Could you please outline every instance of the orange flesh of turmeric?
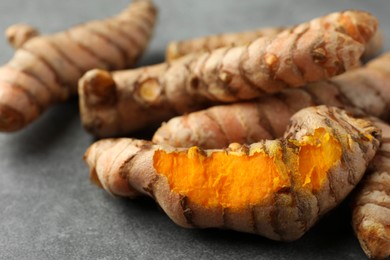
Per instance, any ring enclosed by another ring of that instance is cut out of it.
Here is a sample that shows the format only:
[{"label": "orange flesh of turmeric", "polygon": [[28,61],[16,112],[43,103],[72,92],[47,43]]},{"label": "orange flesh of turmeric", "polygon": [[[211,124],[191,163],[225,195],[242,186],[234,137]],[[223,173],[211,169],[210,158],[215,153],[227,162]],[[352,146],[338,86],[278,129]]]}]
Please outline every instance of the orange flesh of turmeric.
[{"label": "orange flesh of turmeric", "polygon": [[301,185],[305,188],[310,188],[314,191],[318,191],[322,186],[323,182],[327,179],[327,173],[330,167],[333,166],[336,161],[339,160],[342,154],[341,144],[333,137],[323,129],[316,129],[315,135],[319,136],[319,139],[309,137],[306,144],[301,147],[299,154],[299,171],[300,181]]},{"label": "orange flesh of turmeric", "polygon": [[[295,150],[287,148],[287,156],[291,156],[293,165],[288,165],[282,160],[282,156],[271,156],[260,150],[248,155],[229,154],[222,150],[213,152],[209,155],[205,155],[196,147],[192,147],[187,151],[170,153],[162,150],[157,150],[154,155],[154,167],[159,174],[167,177],[171,190],[175,192],[186,196],[192,202],[205,207],[216,207],[220,206],[234,210],[261,203],[271,197],[274,193],[283,188],[291,187],[291,174],[297,179],[295,184],[296,188],[302,188],[312,190],[319,190],[326,179],[328,170],[341,158],[341,144],[332,136],[323,129],[317,129],[314,134],[299,143],[291,141],[300,148]],[[299,169],[294,174],[286,170]]]}]

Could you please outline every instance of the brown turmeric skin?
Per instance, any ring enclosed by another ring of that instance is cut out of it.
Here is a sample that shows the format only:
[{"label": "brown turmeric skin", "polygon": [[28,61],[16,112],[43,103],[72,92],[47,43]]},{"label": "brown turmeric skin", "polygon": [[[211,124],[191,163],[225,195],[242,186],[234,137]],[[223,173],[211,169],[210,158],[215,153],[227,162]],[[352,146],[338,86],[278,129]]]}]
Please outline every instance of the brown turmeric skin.
[{"label": "brown turmeric skin", "polygon": [[176,115],[201,109],[216,104],[251,99],[266,94],[278,92],[287,87],[295,87],[334,76],[357,66],[365,45],[374,35],[377,25],[377,20],[365,12],[353,11],[346,11],[341,13],[334,13],[294,27],[273,37],[262,37],[245,46],[241,46],[222,48],[209,53],[189,55],[171,62],[133,70],[110,73],[100,70],[89,71],[80,81],[79,88],[81,117],[84,127],[96,136],[103,137],[125,134],[142,128],[153,123],[158,123]]},{"label": "brown turmeric skin", "polygon": [[131,139],[107,139],[96,142],[87,151],[84,158],[90,169],[90,176],[93,181],[114,195],[130,197],[145,195],[153,197],[171,219],[180,226],[201,228],[218,227],[259,234],[272,239],[290,241],[301,237],[320,217],[338,204],[347,195],[360,179],[379,145],[380,132],[368,121],[351,117],[343,111],[334,108],[320,107],[313,107],[302,110],[293,117],[289,128],[282,139],[262,141],[248,146],[233,143],[227,149],[203,150],[197,147],[187,149],[156,145],[149,142]]},{"label": "brown turmeric skin", "polygon": [[368,257],[378,259],[384,259],[390,257],[390,126],[380,121],[375,121],[375,125],[381,129],[383,138],[381,144],[362,181],[356,190],[352,205],[352,225],[362,247]]},{"label": "brown turmeric skin", "polygon": [[[276,27],[272,28],[264,28],[252,31],[247,31],[235,33],[228,33],[212,35],[191,39],[170,42],[166,49],[166,60],[171,61],[192,53],[210,52],[213,50],[224,47],[245,45],[261,37],[276,35],[284,30],[289,29],[286,27]],[[378,30],[368,43],[363,54],[363,59],[367,60],[379,54],[383,49],[383,32]]]},{"label": "brown turmeric skin", "polygon": [[87,71],[94,68],[99,68],[108,70],[129,68],[134,64],[145,48],[151,36],[155,20],[156,11],[150,0],[136,0],[126,9],[114,17],[98,21],[92,21],[52,35],[38,36],[38,32],[29,25],[13,25],[6,32],[8,40],[17,49],[13,58],[6,64],[0,68],[0,131],[15,131],[24,127],[33,121],[50,106],[58,102],[66,100],[70,95],[77,93],[77,81]]},{"label": "brown turmeric skin", "polygon": [[153,142],[160,144],[166,144],[178,147],[184,147],[199,146],[206,149],[227,147],[232,142],[251,144],[265,138],[271,139],[281,137],[292,115],[299,110],[308,106],[321,105],[335,106],[350,110],[359,110],[366,114],[386,120],[390,120],[390,70],[388,65],[390,61],[390,53],[387,53],[371,61],[364,67],[351,71],[328,80],[311,84],[301,88],[283,90],[281,93],[262,97],[254,101],[217,106],[204,110],[173,118],[159,128],[153,138]]},{"label": "brown turmeric skin", "polygon": [[234,46],[239,46],[247,44],[261,37],[274,36],[288,28],[278,27],[273,28],[263,28],[258,30],[241,32],[237,33],[227,33],[215,35],[211,35],[203,37],[192,39],[180,41],[174,41],[169,43],[166,49],[166,60],[171,61],[192,53],[209,52],[216,49],[223,47]]}]

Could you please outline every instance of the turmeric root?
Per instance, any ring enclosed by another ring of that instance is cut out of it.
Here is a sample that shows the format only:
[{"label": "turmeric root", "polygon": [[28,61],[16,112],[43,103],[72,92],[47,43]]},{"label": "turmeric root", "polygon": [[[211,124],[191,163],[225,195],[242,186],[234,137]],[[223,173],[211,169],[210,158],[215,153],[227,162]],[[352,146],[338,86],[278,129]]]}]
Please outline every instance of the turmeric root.
[{"label": "turmeric root", "polygon": [[280,27],[276,27],[274,28],[263,28],[258,30],[241,32],[237,33],[229,33],[214,35],[187,40],[179,41],[175,41],[168,44],[166,51],[166,60],[169,61],[182,57],[188,54],[199,52],[209,52],[216,49],[223,47],[234,46],[238,46],[247,44],[261,37],[268,36],[274,36],[288,28]]},{"label": "turmeric root", "polygon": [[[287,29],[286,27],[276,27],[272,28],[263,28],[258,30],[233,33],[229,33],[213,35],[188,40],[176,41],[169,43],[166,49],[166,60],[171,61],[189,54],[199,52],[209,52],[216,49],[224,47],[245,45],[261,37],[275,35]],[[383,49],[383,32],[378,30],[368,43],[363,54],[363,59],[367,60],[379,54]]]},{"label": "turmeric root", "polygon": [[297,113],[292,119],[292,123],[282,139],[262,141],[248,146],[235,143],[231,144],[228,149],[214,150],[203,150],[197,147],[187,149],[156,145],[151,142],[131,139],[104,139],[93,144],[86,153],[84,158],[90,169],[90,176],[93,181],[114,195],[132,197],[144,195],[154,198],[171,219],[180,226],[201,228],[218,227],[259,234],[272,239],[290,241],[301,237],[320,217],[338,204],[351,190],[361,178],[369,161],[372,159],[379,144],[380,132],[368,121],[351,117],[343,111],[322,106],[307,108]]},{"label": "turmeric root", "polygon": [[363,181],[358,186],[352,205],[353,212],[352,215],[352,224],[356,234],[363,249],[369,258],[384,259],[390,256],[390,126],[382,122],[376,121],[375,125],[381,128],[383,138],[380,146],[374,158],[371,162],[368,170],[364,177]]},{"label": "turmeric root", "polygon": [[[189,147],[193,145],[209,148],[225,147],[230,142],[252,143],[267,138],[274,138],[282,135],[281,130],[288,124],[289,114],[298,107],[286,106],[283,106],[281,100],[269,97],[266,102],[257,104],[253,103],[245,103],[214,107],[206,111],[193,113],[186,117],[173,119],[155,134],[153,141],[162,144],[168,144],[178,147]],[[352,222],[355,232],[366,254],[371,258],[382,259],[390,256],[390,234],[389,230],[390,222],[390,199],[389,195],[390,177],[389,155],[390,151],[390,126],[376,119],[373,124],[382,130],[382,142],[363,179],[356,190],[352,206],[353,213]],[[290,92],[297,92],[296,95],[291,95],[290,100],[294,100],[294,97],[304,97],[303,92],[292,90]],[[311,101],[303,99],[303,105],[310,105]],[[201,121],[202,125],[197,126]],[[288,107],[292,110],[284,109]],[[165,131],[170,130],[169,134]],[[223,118],[225,120],[217,120]]]},{"label": "turmeric root", "polygon": [[133,65],[145,48],[150,37],[155,20],[155,10],[150,0],[137,0],[117,16],[99,21],[94,21],[74,27],[66,31],[46,36],[38,36],[38,32],[32,27],[25,25],[15,25],[9,28],[6,33],[9,41],[17,49],[14,56],[7,64],[0,68],[0,131],[15,131],[20,129],[32,122],[46,109],[54,103],[65,100],[72,94],[77,93],[77,81],[87,71],[94,68],[109,69],[123,69]]},{"label": "turmeric root", "polygon": [[246,46],[221,48],[210,53],[189,55],[171,62],[133,70],[110,73],[99,70],[90,71],[80,80],[79,87],[81,117],[84,127],[93,134],[101,137],[125,134],[144,127],[152,123],[158,123],[175,115],[197,110],[221,102],[235,102],[240,100],[251,99],[269,93],[277,92],[287,87],[296,87],[306,83],[328,78],[357,66],[365,44],[372,38],[377,26],[377,20],[365,12],[353,11],[346,11],[341,13],[335,13],[316,19],[283,32],[274,37],[263,37]]},{"label": "turmeric root", "polygon": [[299,110],[305,107],[324,104],[330,106],[335,106],[350,110],[358,109],[366,114],[386,120],[390,120],[390,70],[388,65],[390,61],[390,53],[387,53],[371,61],[365,67],[354,70],[325,81],[314,83],[301,88],[285,90],[277,94],[260,98],[254,101],[214,107],[169,120],[158,129],[153,138],[153,142],[160,144],[166,144],[178,147],[190,147],[195,145],[206,149],[225,147],[233,142],[250,144],[265,138],[271,139],[281,137],[292,115]]},{"label": "turmeric root", "polygon": [[[389,120],[390,88],[389,82],[390,71],[387,65],[390,59],[390,52],[371,62],[364,68],[352,71],[325,82],[309,85],[304,88],[287,90],[277,95],[263,98],[255,102],[239,103],[231,105],[217,106],[207,110],[192,113],[186,116],[174,118],[160,128],[156,133],[153,139],[155,143],[172,145],[178,147],[188,147],[196,145],[205,148],[217,148],[226,147],[230,142],[250,143],[257,142],[265,138],[276,138],[282,136],[283,130],[287,125],[292,114],[299,109],[315,104],[322,104],[335,105],[353,110],[357,108],[366,113]],[[389,195],[390,180],[389,163],[390,145],[390,126],[375,119],[374,125],[382,130],[382,143],[377,153],[372,161],[363,181],[359,186],[352,204],[353,214],[353,226],[359,240],[366,254],[371,258],[384,258],[390,256],[390,235],[389,228],[390,212]]]}]

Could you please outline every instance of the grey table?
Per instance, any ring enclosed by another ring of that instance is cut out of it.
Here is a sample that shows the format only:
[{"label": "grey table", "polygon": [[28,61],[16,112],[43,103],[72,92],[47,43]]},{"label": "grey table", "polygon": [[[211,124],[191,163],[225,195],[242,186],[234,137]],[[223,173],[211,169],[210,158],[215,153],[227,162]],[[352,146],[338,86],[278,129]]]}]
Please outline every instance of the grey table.
[{"label": "grey table", "polygon": [[[301,239],[292,243],[273,242],[258,236],[222,230],[187,230],[174,225],[152,201],[145,199],[130,201],[112,197],[91,184],[88,178],[88,171],[81,158],[84,152],[94,139],[82,129],[78,115],[77,99],[73,98],[69,102],[55,106],[37,121],[26,129],[14,134],[0,134],[0,259],[341,259],[365,259],[364,255],[350,227],[350,215],[347,203],[328,215]],[[271,0],[255,1],[216,0],[212,1],[168,0],[155,0],[160,10],[159,20],[153,41],[140,65],[152,64],[163,60],[165,46],[169,40],[200,36],[206,34],[299,23],[330,12],[351,8],[367,10],[378,16],[386,36],[390,36],[390,2],[385,0],[367,1],[338,0],[294,1]],[[129,3],[124,0],[69,0],[65,1],[43,0],[0,0],[0,31],[14,23],[25,22],[40,28],[44,34],[61,30],[78,23],[115,14]],[[5,41],[0,41],[0,62],[5,63],[12,55],[12,50]],[[134,136],[147,138],[152,133],[145,131]],[[388,42],[384,50],[390,50]]]}]

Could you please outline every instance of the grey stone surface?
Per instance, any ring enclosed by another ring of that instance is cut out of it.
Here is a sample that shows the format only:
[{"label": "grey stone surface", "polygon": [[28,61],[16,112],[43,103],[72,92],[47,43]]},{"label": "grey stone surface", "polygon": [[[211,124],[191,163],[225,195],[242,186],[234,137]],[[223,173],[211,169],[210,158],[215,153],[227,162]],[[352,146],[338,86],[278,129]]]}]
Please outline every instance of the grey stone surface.
[{"label": "grey stone surface", "polygon": [[[81,158],[86,148],[93,142],[93,138],[83,131],[78,116],[77,99],[73,98],[69,102],[55,106],[27,129],[13,134],[0,134],[0,259],[365,259],[364,255],[352,232],[348,207],[344,205],[326,217],[300,240],[292,243],[278,243],[257,236],[221,230],[187,230],[174,225],[152,201],[145,199],[130,201],[111,197],[88,181],[88,171]],[[150,64],[162,61],[165,46],[169,40],[180,39],[214,33],[280,25],[295,24],[329,12],[351,8],[367,10],[378,16],[387,39],[390,34],[389,2],[385,0],[367,1],[339,0],[286,1],[280,0],[244,1],[226,0],[202,1],[179,0],[155,0],[160,10],[159,21],[152,44],[140,64]],[[51,0],[0,0],[0,32],[13,23],[25,22],[40,28],[43,33],[53,32],[87,20],[115,14],[129,2],[124,0],[69,0],[65,1]],[[13,52],[4,41],[0,41],[0,62],[5,64]],[[151,132],[140,132],[135,136],[147,138]],[[389,50],[390,46],[387,42],[385,50]]]}]

